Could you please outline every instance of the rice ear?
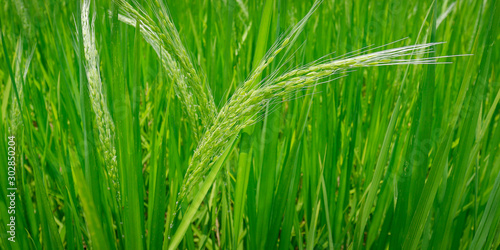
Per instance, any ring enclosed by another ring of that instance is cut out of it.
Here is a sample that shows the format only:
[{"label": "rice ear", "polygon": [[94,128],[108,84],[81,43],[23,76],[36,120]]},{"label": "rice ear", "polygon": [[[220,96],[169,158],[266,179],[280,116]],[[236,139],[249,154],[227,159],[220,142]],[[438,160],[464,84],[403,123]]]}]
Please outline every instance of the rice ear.
[{"label": "rice ear", "polygon": [[99,70],[99,57],[96,47],[94,25],[90,20],[90,0],[84,0],[82,4],[81,21],[82,19],[82,33],[84,49],[84,61],[85,69],[88,81],[88,85],[91,103],[92,108],[95,114],[99,137],[99,141],[98,145],[102,153],[107,170],[108,175],[116,193],[116,197],[118,201],[121,200],[120,191],[120,185],[117,166],[116,151],[114,143],[115,133],[115,126],[108,109],[103,91],[102,83]]},{"label": "rice ear", "polygon": [[140,26],[141,32],[146,41],[151,45],[156,52],[162,65],[174,81],[174,89],[176,94],[182,102],[190,124],[194,132],[195,141],[198,141],[201,136],[201,132],[212,124],[217,114],[217,109],[211,91],[203,74],[196,69],[190,59],[186,50],[181,41],[178,33],[170,18],[167,10],[163,3],[149,1],[149,3],[155,10],[157,22],[150,17],[143,11],[138,10],[128,3],[122,0],[114,0],[120,7],[121,15],[119,15],[119,20],[132,26],[136,26],[136,21],[140,21]]},{"label": "rice ear", "polygon": [[248,89],[249,85],[244,85],[235,91],[229,102],[221,109],[214,123],[205,133],[200,141],[187,171],[178,200],[184,199],[195,183],[199,183],[201,179],[210,169],[211,165],[218,159],[228,140],[242,129],[255,123],[260,112],[265,108],[265,104],[274,100],[282,98],[301,89],[313,87],[327,77],[356,68],[391,65],[410,64],[437,64],[440,57],[421,59],[412,59],[410,55],[422,55],[439,43],[428,43],[402,47],[336,60],[321,64],[314,64],[304,69],[298,69],[287,72],[280,76],[270,77],[258,88]]}]

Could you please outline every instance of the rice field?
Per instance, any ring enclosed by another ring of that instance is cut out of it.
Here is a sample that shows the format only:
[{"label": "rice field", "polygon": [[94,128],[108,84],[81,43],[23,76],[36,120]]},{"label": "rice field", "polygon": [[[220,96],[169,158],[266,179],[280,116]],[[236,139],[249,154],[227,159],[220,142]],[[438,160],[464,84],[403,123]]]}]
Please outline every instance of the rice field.
[{"label": "rice field", "polygon": [[333,0],[76,0],[7,0],[0,2],[0,240],[0,249],[298,249],[500,249],[500,240],[500,56],[500,8],[498,1],[442,0],[337,1]]}]

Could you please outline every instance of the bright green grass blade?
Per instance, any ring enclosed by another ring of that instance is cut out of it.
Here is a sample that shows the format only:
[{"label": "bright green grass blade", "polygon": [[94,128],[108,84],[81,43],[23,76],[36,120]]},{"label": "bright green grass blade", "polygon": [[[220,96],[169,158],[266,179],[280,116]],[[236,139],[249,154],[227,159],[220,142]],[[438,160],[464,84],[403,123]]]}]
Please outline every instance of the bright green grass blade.
[{"label": "bright green grass blade", "polygon": [[[285,218],[293,215],[292,211],[296,193],[298,186],[299,166],[299,157],[302,152],[302,141],[305,131],[307,118],[310,112],[312,104],[312,99],[309,94],[302,106],[299,119],[298,119],[296,127],[292,135],[290,148],[282,167],[277,189],[272,206],[271,223],[269,226],[269,230],[270,234],[267,238],[266,243],[266,248],[273,248],[277,245],[279,229],[282,223],[283,210],[285,213]],[[289,235],[291,228],[291,224],[290,226],[282,228],[285,230],[284,234]],[[308,93],[314,93],[316,89],[308,89]]]},{"label": "bright green grass blade", "polygon": [[[264,57],[268,47],[268,39],[272,22],[274,0],[266,0],[263,9],[263,14],[258,31],[257,41],[255,47],[253,58],[252,69],[256,68]],[[266,192],[258,194],[259,200],[256,201],[258,214],[256,226],[257,226],[254,244],[260,244],[259,248],[265,243],[265,239],[267,235],[267,223],[269,220],[270,209],[269,208],[270,199],[272,199],[272,192]],[[246,172],[251,167],[251,163],[250,159],[252,158],[251,144],[252,136],[254,132],[254,126],[251,126],[241,131],[242,135],[240,145],[241,150],[240,155],[239,168]],[[269,174],[264,176],[260,182],[259,190],[273,190],[273,186],[269,186],[274,182],[274,175],[272,175],[273,171]],[[241,219],[238,217],[234,217],[238,220],[239,225]],[[240,188],[245,190],[245,187]],[[259,78],[256,82],[257,82],[261,79]],[[242,180],[243,184],[246,182]],[[243,174],[241,177],[245,177]]]},{"label": "bright green grass blade", "polygon": [[[495,181],[493,188],[491,192],[483,214],[477,230],[473,239],[468,249],[483,249],[488,246],[484,246],[488,238],[491,239],[494,234],[496,225],[497,227],[500,215],[500,174],[498,174]],[[496,165],[500,164],[500,160],[496,159]]]},{"label": "bright green grass blade", "polygon": [[[435,78],[436,65],[432,64],[427,66],[426,76],[423,80],[420,92],[421,97],[420,104],[420,111],[417,131],[416,132],[413,152],[410,159],[413,165],[411,169],[412,173],[411,180],[409,207],[408,212],[412,214],[420,197],[420,191],[423,187],[428,170],[429,160],[429,153],[432,146],[432,141],[436,138],[432,138],[433,132],[432,133],[434,103],[435,83]],[[430,18],[429,39],[429,43],[436,42],[435,38],[436,34],[437,4],[435,1],[432,7],[432,14]],[[436,53],[435,52],[428,54],[428,57],[434,57]]]},{"label": "bright green grass blade", "polygon": [[[160,112],[162,109],[160,103],[163,98],[160,99],[161,96],[166,94],[165,88],[165,84],[161,85],[160,81],[163,81],[161,75],[154,87],[157,92],[153,94],[153,101],[155,104],[153,123],[154,128],[151,135],[152,139],[152,162],[151,167],[149,199],[151,200],[148,212],[152,215],[148,218],[148,231],[152,233],[147,234],[149,239],[148,246],[149,249],[161,249],[163,239],[165,206],[166,202],[166,193],[161,190],[166,190],[166,164],[164,163],[164,159],[161,155],[166,154],[164,150],[166,142],[161,139],[166,137],[165,134],[166,128],[169,123],[168,118],[162,123],[160,123]],[[166,106],[167,111],[170,106],[170,99],[168,99]],[[158,135],[156,131],[159,125],[161,128]],[[160,156],[161,160],[157,160],[157,154],[160,154]],[[158,143],[157,138],[161,138]],[[156,144],[159,143],[161,147]],[[172,175],[175,172],[171,172]]]},{"label": "bright green grass blade", "polygon": [[89,190],[85,181],[83,173],[79,167],[73,166],[72,169],[73,178],[75,182],[80,198],[88,228],[90,237],[90,245],[96,248],[103,249],[111,249],[109,245],[110,241],[105,238],[106,233],[104,233],[100,219],[95,212],[96,210],[93,199],[88,191]]},{"label": "bright green grass blade", "polygon": [[275,0],[266,0],[264,4],[264,8],[262,14],[262,18],[260,21],[259,32],[258,30],[257,44],[255,50],[252,68],[256,68],[259,63],[264,56],[267,50],[267,46],[270,27],[271,23],[273,7]]},{"label": "bright green grass blade", "polygon": [[236,136],[232,138],[231,137],[229,146],[225,149],[218,161],[214,163],[202,186],[194,198],[190,205],[188,209],[183,216],[182,220],[170,243],[169,249],[176,249],[184,236],[189,227],[194,216],[205,196],[209,190],[212,186],[220,169],[224,163],[229,154],[232,150],[237,137]]},{"label": "bright green grass blade", "polygon": [[[376,197],[378,190],[378,186],[380,182],[385,166],[387,163],[387,157],[389,150],[390,144],[393,136],[396,123],[400,110],[400,106],[402,101],[401,92],[394,107],[386,133],[384,138],[379,157],[376,164],[372,180],[370,183],[370,188],[366,191],[368,192],[365,200],[361,208],[359,225],[356,226],[356,230],[354,240],[354,249],[360,249],[361,247],[364,231],[365,226],[369,215]],[[404,85],[399,88],[403,89]]]},{"label": "bright green grass blade", "polygon": [[[418,246],[418,242],[423,231],[425,223],[433,202],[445,168],[451,144],[452,138],[451,136],[462,109],[462,105],[464,101],[472,72],[471,67],[469,67],[466,76],[462,82],[455,106],[451,114],[453,115],[450,120],[448,127],[444,130],[440,145],[437,150],[436,157],[433,161],[430,172],[429,172],[426,183],[422,192],[421,198],[417,206],[404,243],[403,248],[410,248],[414,249]],[[469,65],[473,62],[472,57],[469,61]],[[478,43],[476,37],[475,46],[476,47]]]},{"label": "bright green grass blade", "polygon": [[[235,195],[234,202],[234,214],[233,237],[233,249],[238,249],[240,234],[241,226],[244,218],[243,215],[243,209],[245,206],[246,196],[248,184],[248,180],[250,172],[251,157],[251,145],[241,145],[241,149],[249,149],[250,152],[246,152],[240,151],[238,162],[238,168],[236,182],[236,188],[234,194]],[[246,137],[250,136],[242,131],[241,141],[249,144],[249,140]]]},{"label": "bright green grass blade", "polygon": [[[471,169],[472,163],[477,155],[474,151],[474,141],[481,141],[481,138],[472,135],[476,134],[482,102],[485,94],[486,78],[490,68],[491,56],[491,47],[487,46],[484,49],[479,68],[481,69],[477,77],[477,82],[471,90],[471,98],[465,110],[463,126],[460,136],[461,143],[458,148],[457,168],[451,172],[451,183],[447,188],[447,192],[445,200],[445,204],[440,217],[445,218],[444,223],[438,224],[436,231],[435,240],[439,241],[441,247],[447,247],[449,242],[453,242],[453,235],[454,229],[451,225],[458,210],[461,195],[463,191]],[[495,31],[496,26],[492,26],[495,15],[499,15],[495,11],[494,5],[490,15],[488,24],[484,27],[485,36],[491,40]]]}]

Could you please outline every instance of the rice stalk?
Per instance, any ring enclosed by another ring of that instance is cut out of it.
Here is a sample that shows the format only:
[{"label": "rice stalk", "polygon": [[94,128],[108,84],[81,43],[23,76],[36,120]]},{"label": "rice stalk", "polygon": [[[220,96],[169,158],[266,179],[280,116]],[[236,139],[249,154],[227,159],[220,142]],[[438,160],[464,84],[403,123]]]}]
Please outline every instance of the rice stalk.
[{"label": "rice stalk", "polygon": [[[14,65],[15,73],[14,71],[15,86],[13,86],[17,91],[19,99],[19,103],[16,99],[15,92],[12,92],[11,113],[11,121],[10,128],[13,135],[17,134],[20,127],[22,123],[22,119],[21,110],[24,103],[24,98],[23,83],[26,79],[28,69],[34,52],[34,48],[29,56],[23,61],[22,54],[23,56],[23,51],[22,38],[19,38],[16,47],[16,53],[14,59]],[[24,65],[24,71],[23,68],[23,63]]]},{"label": "rice stalk", "polygon": [[[194,130],[193,134],[197,142],[201,133],[198,125],[199,115],[199,111],[196,107],[196,98],[190,90],[187,81],[178,64],[173,58],[171,54],[164,47],[157,33],[153,32],[151,27],[143,23],[140,26],[141,32],[146,41],[150,44],[157,54],[160,59],[162,65],[174,82],[174,90],[184,107],[187,115],[188,122]],[[120,14],[119,16],[119,20],[127,24],[135,27],[137,22],[133,19]]]},{"label": "rice stalk", "polygon": [[16,54],[14,58],[14,64],[15,74],[14,72],[15,80],[15,85],[12,87],[17,89],[19,99],[19,105],[15,97],[14,90],[12,96],[11,120],[11,134],[17,134],[18,129],[21,124],[21,109],[20,105],[23,105],[23,86],[21,82],[21,72],[22,48],[22,44],[21,39],[19,39],[16,46]]},{"label": "rice stalk", "polygon": [[160,29],[165,36],[169,36],[173,46],[174,55],[177,59],[182,69],[183,69],[197,99],[198,99],[199,109],[203,124],[206,127],[210,126],[217,113],[217,110],[208,84],[205,78],[196,69],[191,61],[185,48],[182,43],[178,32],[170,17],[166,6],[163,1],[154,0],[154,4],[151,4],[152,0],[147,1],[152,7],[157,19],[160,24]]},{"label": "rice stalk", "polygon": [[91,104],[93,110],[95,114],[97,127],[99,132],[99,141],[98,145],[102,153],[109,177],[112,183],[116,193],[117,200],[121,200],[120,193],[120,187],[117,166],[116,151],[114,143],[115,131],[115,127],[108,109],[103,92],[103,88],[100,75],[99,66],[99,58],[96,47],[94,26],[94,22],[90,23],[90,19],[89,15],[90,11],[90,0],[84,0],[82,4],[81,21],[82,19],[82,35],[83,39],[86,75],[87,75]]},{"label": "rice stalk", "polygon": [[184,105],[190,123],[194,130],[194,138],[198,142],[201,132],[197,121],[201,120],[202,129],[209,127],[212,123],[217,113],[217,109],[212,95],[205,78],[196,70],[187,53],[180,39],[178,32],[169,17],[168,12],[164,4],[155,1],[154,6],[159,24],[156,22],[143,11],[137,10],[131,5],[123,0],[114,0],[120,7],[121,13],[119,20],[134,27],[139,20],[141,32],[145,39],[153,48],[157,54],[162,64],[174,81],[174,89],[176,94]]},{"label": "rice stalk", "polygon": [[[232,96],[237,98],[240,97],[244,98],[246,97],[244,93],[250,92],[259,87],[260,80],[264,71],[276,58],[280,53],[295,41],[313,12],[318,8],[322,1],[323,0],[316,0],[311,8],[304,18],[292,28],[288,34],[274,44],[269,50],[252,72],[246,81],[242,85]],[[203,148],[205,143],[211,143],[211,140],[205,138],[213,136],[218,136],[218,134],[210,133],[214,128],[213,126],[205,132],[204,137],[198,144],[198,148],[195,152],[189,167],[186,173],[186,178],[184,178],[183,186],[179,194],[178,200],[182,201],[186,195],[186,191],[190,189],[201,176],[206,174],[209,169],[205,169],[199,174],[193,174],[193,171],[198,172],[201,167],[193,168],[193,163],[198,161],[197,156],[198,149]],[[222,144],[222,139],[218,138],[217,142],[221,147],[216,150],[218,156],[214,158],[213,155],[213,151],[209,149],[207,153],[210,157],[210,161],[215,162],[220,155],[224,144],[227,144],[227,142],[231,136],[237,134],[244,127],[251,125],[253,123],[249,123],[235,131],[232,131],[228,137],[222,136],[226,138]],[[219,127],[218,123],[221,113],[224,115],[230,115],[226,118],[231,119],[236,118],[236,113],[229,113],[233,111],[226,104],[219,113],[214,124],[216,127],[214,132],[218,133],[217,127]],[[254,106],[246,106],[245,111],[252,111]],[[244,104],[244,99],[239,101]],[[198,166],[197,162],[194,166]],[[231,100],[228,104],[231,104]],[[287,50],[285,54],[289,51]],[[234,111],[241,112],[236,110]]]},{"label": "rice stalk", "polygon": [[[405,58],[412,55],[416,56],[428,53],[437,43],[427,43],[390,49],[314,65],[314,64],[306,68],[293,70],[283,74],[279,77],[273,76],[265,80],[261,87],[252,89],[252,82],[246,83],[234,93],[230,101],[220,111],[214,123],[205,133],[194,153],[181,189],[178,200],[182,201],[195,184],[202,182],[201,178],[210,170],[212,165],[216,162],[229,139],[239,133],[240,130],[255,123],[258,119],[259,113],[265,109],[266,105],[274,100],[282,98],[299,90],[315,86],[317,82],[329,77],[355,68],[392,65],[411,64],[438,64],[437,59],[446,57],[441,57],[418,59]],[[256,71],[260,70],[259,66]]]}]

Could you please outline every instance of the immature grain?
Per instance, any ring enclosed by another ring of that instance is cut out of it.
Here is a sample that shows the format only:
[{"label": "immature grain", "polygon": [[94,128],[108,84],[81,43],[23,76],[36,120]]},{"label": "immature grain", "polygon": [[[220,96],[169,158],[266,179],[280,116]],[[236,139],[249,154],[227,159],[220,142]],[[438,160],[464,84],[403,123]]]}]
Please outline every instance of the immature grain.
[{"label": "immature grain", "polygon": [[81,21],[82,19],[82,33],[84,49],[85,65],[86,72],[89,85],[88,84],[90,95],[91,105],[96,117],[96,122],[99,134],[99,147],[102,153],[108,174],[116,192],[117,199],[120,200],[120,186],[119,182],[116,156],[116,152],[114,144],[115,128],[104,97],[102,84],[100,76],[99,66],[99,59],[96,47],[94,28],[94,25],[91,26],[89,18],[90,8],[90,0],[84,0],[82,6]]},{"label": "immature grain", "polygon": [[430,43],[403,47],[353,57],[310,66],[303,69],[292,70],[278,77],[270,77],[258,88],[249,88],[249,84],[245,84],[234,93],[230,101],[220,111],[214,123],[206,132],[195,151],[184,180],[179,197],[181,201],[195,184],[201,182],[201,177],[205,175],[220,156],[229,139],[239,133],[240,130],[255,123],[257,117],[267,104],[273,100],[282,98],[301,89],[312,87],[319,81],[327,77],[355,68],[388,65],[411,64],[421,64],[438,63],[435,58],[417,59],[405,58],[412,55],[420,55],[428,52],[437,43]]},{"label": "immature grain", "polygon": [[[191,126],[194,132],[193,135],[196,141],[198,141],[201,132],[198,125],[199,115],[199,110],[197,110],[196,99],[189,87],[185,77],[178,64],[173,58],[171,54],[166,50],[164,45],[160,39],[157,33],[155,33],[149,25],[141,21],[140,29],[142,34],[146,41],[150,44],[157,54],[160,59],[162,65],[169,75],[174,81],[174,91],[183,105],[187,115],[188,122]],[[136,26],[136,21],[123,15],[119,15],[119,20],[132,26]]]},{"label": "immature grain", "polygon": [[204,126],[206,127],[210,126],[217,112],[211,91],[207,82],[202,73],[198,72],[191,61],[185,48],[181,40],[178,32],[170,17],[167,9],[163,1],[153,0],[148,1],[152,6],[151,1],[154,1],[154,5],[156,8],[154,12],[155,13],[162,32],[165,36],[169,36],[173,44],[175,53],[172,54],[177,57],[182,69],[183,69],[196,97],[197,97],[199,106],[198,106],[200,115]]},{"label": "immature grain", "polygon": [[[137,10],[130,4],[122,0],[115,0],[123,14],[120,18],[120,20],[130,25],[134,25],[139,21],[141,32],[145,39],[156,51],[164,67],[170,74],[173,80],[176,94],[184,105],[190,123],[194,130],[195,141],[198,140],[202,129],[206,128],[211,125],[217,113],[217,109],[212,95],[205,78],[202,73],[198,72],[191,61],[186,50],[181,41],[178,33],[169,16],[165,6],[161,3],[157,2],[149,4],[155,8],[156,17],[158,21],[157,23],[143,11]],[[201,120],[202,128],[200,129],[197,120]]]}]

